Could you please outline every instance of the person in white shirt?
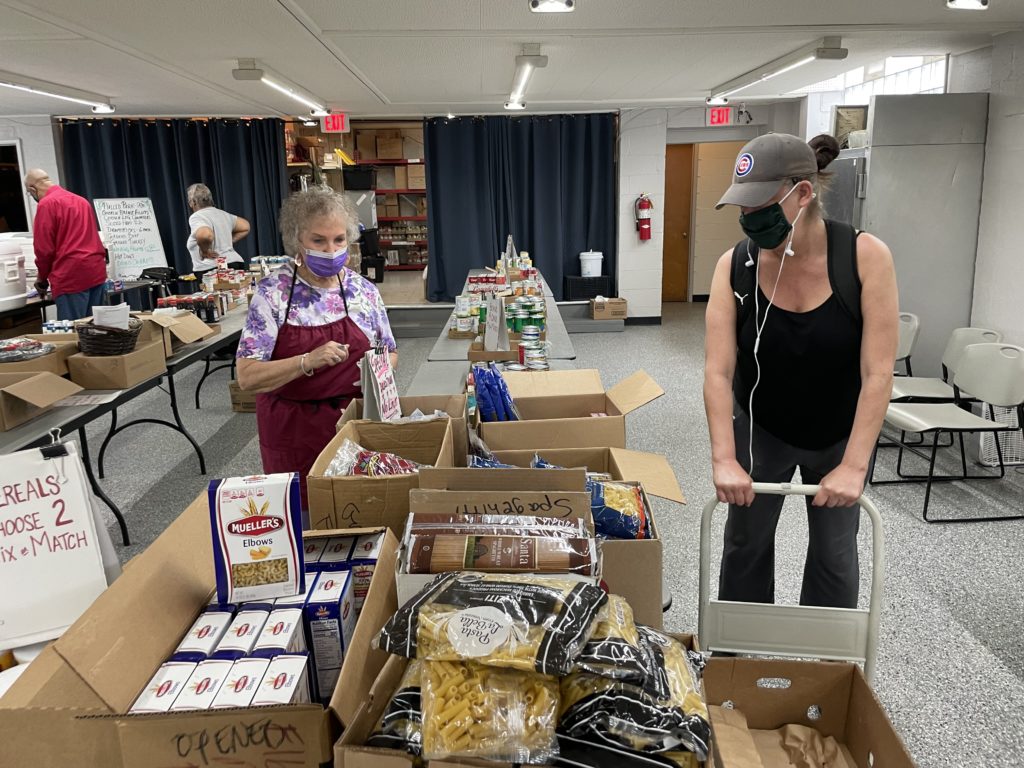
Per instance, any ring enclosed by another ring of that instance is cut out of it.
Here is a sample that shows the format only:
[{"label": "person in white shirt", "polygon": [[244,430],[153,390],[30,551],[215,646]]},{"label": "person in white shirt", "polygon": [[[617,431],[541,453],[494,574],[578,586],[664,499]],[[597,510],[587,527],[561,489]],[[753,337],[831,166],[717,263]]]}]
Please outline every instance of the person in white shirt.
[{"label": "person in white shirt", "polygon": [[251,224],[245,219],[215,207],[211,191],[205,184],[197,183],[187,187],[187,200],[192,213],[189,219],[190,234],[186,245],[192,257],[194,274],[199,278],[207,271],[216,268],[218,256],[226,257],[228,264],[243,263],[243,257],[234,250],[233,244],[249,234]]}]

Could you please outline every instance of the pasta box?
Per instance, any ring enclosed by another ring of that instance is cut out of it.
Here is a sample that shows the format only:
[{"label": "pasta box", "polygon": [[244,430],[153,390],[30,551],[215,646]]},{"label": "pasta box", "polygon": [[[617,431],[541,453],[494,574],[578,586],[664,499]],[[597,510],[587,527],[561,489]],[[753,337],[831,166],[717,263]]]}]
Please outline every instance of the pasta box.
[{"label": "pasta box", "polygon": [[308,704],[311,700],[308,670],[309,657],[306,653],[276,656],[270,663],[262,681],[254,695],[251,706],[264,706]]},{"label": "pasta box", "polygon": [[304,609],[304,619],[313,665],[316,695],[323,703],[327,703],[336,686],[346,651],[350,648],[357,617],[354,601],[353,579],[350,571],[322,574]]},{"label": "pasta box", "polygon": [[[651,496],[682,504],[685,500],[673,470],[664,456],[616,448],[582,448],[578,449],[557,449],[498,451],[494,454],[501,462],[528,468],[537,453],[547,462],[558,466],[585,468],[592,472],[607,473],[614,481],[632,481],[642,485],[646,506],[651,516],[656,537],[640,540],[606,540],[602,542],[603,578],[610,591],[625,597],[633,609],[637,621],[659,629],[663,624],[663,544],[657,533],[656,513],[650,500]],[[546,469],[533,472],[550,472]]]},{"label": "pasta box", "polygon": [[82,390],[80,386],[50,373],[0,373],[0,431],[8,431],[42,414],[59,401]]},{"label": "pasta box", "polygon": [[[6,768],[70,765],[92,768],[243,764],[261,765],[284,764],[298,768],[318,768],[331,760],[331,747],[342,722],[353,716],[388,655],[371,647],[372,637],[397,608],[393,579],[397,540],[387,532],[362,616],[352,634],[351,651],[328,708],[318,703],[267,705],[257,712],[239,707],[182,712],[160,711],[140,717],[128,711],[211,600],[214,573],[207,502],[204,496],[188,507],[121,575],[58,640],[48,646],[0,700],[0,721],[4,726],[3,763]],[[306,532],[310,539],[337,535],[340,531]],[[381,529],[363,529],[345,533],[370,534]]]},{"label": "pasta box", "polygon": [[208,660],[199,663],[173,704],[170,711],[206,710],[211,708],[214,701],[229,674],[234,662],[229,660]]},{"label": "pasta box", "polygon": [[328,543],[328,539],[316,539],[304,541],[304,567],[307,572],[319,570],[319,561]]},{"label": "pasta box", "polygon": [[266,659],[244,658],[234,662],[223,684],[211,705],[211,709],[242,707],[249,707],[257,689],[264,677],[270,662]]},{"label": "pasta box", "polygon": [[537,372],[505,372],[503,376],[522,420],[511,422],[485,422],[479,424],[480,436],[491,450],[603,447],[626,448],[625,416],[661,396],[665,392],[645,371],[638,371],[606,391],[597,370],[566,370]]},{"label": "pasta box", "polygon": [[353,596],[356,613],[361,612],[384,542],[384,537],[382,533],[362,535],[356,541],[350,559],[350,571],[352,575]]}]

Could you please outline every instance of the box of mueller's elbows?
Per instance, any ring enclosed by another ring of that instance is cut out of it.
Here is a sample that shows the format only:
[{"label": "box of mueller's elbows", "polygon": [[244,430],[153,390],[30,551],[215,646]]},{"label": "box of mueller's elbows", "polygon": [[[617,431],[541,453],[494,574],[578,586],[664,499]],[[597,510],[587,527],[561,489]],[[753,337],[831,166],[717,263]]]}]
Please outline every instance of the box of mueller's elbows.
[{"label": "box of mueller's elbows", "polygon": [[305,607],[305,626],[314,669],[315,693],[322,703],[329,703],[339,677],[346,650],[350,647],[357,617],[353,597],[353,576],[351,572],[340,571],[331,573],[322,573]]},{"label": "box of mueller's elbows", "polygon": [[361,536],[356,541],[354,549],[350,558],[350,568],[353,578],[353,590],[355,610],[357,614],[361,612],[384,542],[384,531],[378,533]]}]

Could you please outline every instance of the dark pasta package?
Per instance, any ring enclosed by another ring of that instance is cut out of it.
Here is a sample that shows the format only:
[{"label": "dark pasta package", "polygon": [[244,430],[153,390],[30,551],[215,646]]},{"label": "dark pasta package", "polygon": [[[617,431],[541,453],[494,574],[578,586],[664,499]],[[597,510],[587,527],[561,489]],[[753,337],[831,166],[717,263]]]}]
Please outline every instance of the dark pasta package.
[{"label": "dark pasta package", "polygon": [[413,534],[427,533],[526,536],[533,536],[567,538],[588,538],[588,533],[585,521],[578,519],[543,517],[523,515],[477,514],[416,513],[409,516],[408,530]]},{"label": "dark pasta package", "polygon": [[409,573],[442,573],[467,569],[471,570],[506,573],[515,572],[573,573],[588,576],[598,576],[598,541],[588,538],[562,538],[525,535],[469,535],[422,533],[413,532],[409,539]]},{"label": "dark pasta package", "polygon": [[388,704],[379,722],[367,741],[367,746],[379,747],[402,750],[417,756],[422,753],[422,717],[421,688],[422,662],[413,659],[408,665],[395,692]]},{"label": "dark pasta package", "polygon": [[606,603],[599,612],[596,628],[577,661],[577,669],[610,678],[631,681],[642,685],[653,663],[647,643],[642,641],[631,608],[626,600],[618,595],[610,594]]}]

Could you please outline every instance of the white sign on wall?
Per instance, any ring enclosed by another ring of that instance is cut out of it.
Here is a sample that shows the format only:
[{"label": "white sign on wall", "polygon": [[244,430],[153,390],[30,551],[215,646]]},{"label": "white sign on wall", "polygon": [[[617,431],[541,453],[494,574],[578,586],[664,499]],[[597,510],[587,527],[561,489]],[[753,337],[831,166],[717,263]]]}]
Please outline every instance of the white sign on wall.
[{"label": "white sign on wall", "polygon": [[166,267],[167,263],[151,200],[147,198],[115,198],[111,199],[97,199],[93,201],[100,229],[114,269],[114,276],[119,279],[136,279],[147,267]]}]

